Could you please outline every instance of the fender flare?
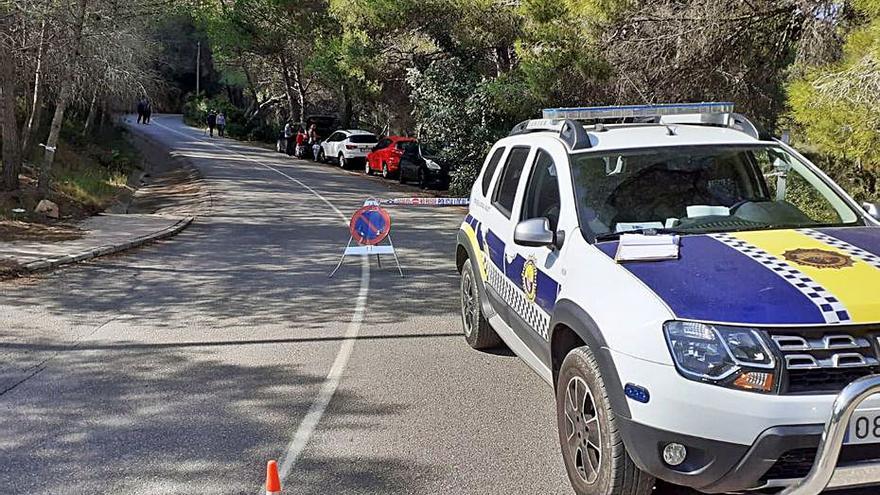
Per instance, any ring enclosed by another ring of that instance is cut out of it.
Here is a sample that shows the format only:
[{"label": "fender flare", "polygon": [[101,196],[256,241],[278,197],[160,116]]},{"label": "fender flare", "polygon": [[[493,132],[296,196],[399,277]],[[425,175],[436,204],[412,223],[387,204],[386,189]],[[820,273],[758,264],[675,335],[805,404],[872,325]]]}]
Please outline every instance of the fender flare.
[{"label": "fender flare", "polygon": [[478,255],[474,250],[468,237],[460,228],[457,234],[457,242],[456,265],[457,270],[461,273],[461,265],[458,260],[458,256],[461,249],[464,249],[467,255],[467,262],[471,263],[472,270],[477,277],[478,282],[477,285],[484,317],[487,320],[497,314],[497,312],[490,302],[487,296],[487,292],[476,257]]},{"label": "fender flare", "polygon": [[615,365],[609,348],[600,329],[591,316],[578,305],[569,299],[561,299],[556,304],[550,324],[551,363],[555,388],[560,367],[570,348],[569,337],[565,329],[570,329],[585,345],[589,347],[596,359],[610,400],[611,406],[616,415],[630,419],[631,414],[620,377]]}]

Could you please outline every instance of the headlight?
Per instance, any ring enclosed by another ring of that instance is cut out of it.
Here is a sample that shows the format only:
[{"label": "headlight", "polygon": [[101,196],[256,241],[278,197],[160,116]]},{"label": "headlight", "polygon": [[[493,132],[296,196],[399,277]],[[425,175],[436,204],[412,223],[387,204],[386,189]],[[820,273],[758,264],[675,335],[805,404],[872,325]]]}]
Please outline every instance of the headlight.
[{"label": "headlight", "polygon": [[432,160],[426,159],[426,164],[427,168],[433,170],[437,171],[441,170],[441,169],[440,165],[433,161]]},{"label": "headlight", "polygon": [[729,327],[692,322],[672,321],[664,324],[664,332],[677,369],[686,378],[740,389],[770,392],[774,389],[776,361],[757,329],[749,328]]}]

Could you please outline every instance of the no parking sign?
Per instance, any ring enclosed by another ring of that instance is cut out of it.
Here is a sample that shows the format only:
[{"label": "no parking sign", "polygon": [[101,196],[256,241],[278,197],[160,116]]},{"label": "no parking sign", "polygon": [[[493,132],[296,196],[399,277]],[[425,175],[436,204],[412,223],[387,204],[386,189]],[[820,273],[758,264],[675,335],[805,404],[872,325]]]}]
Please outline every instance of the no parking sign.
[{"label": "no parking sign", "polygon": [[[353,214],[349,224],[350,236],[348,243],[339,262],[329,276],[333,277],[343,263],[346,256],[352,255],[363,256],[375,255],[381,268],[381,255],[393,255],[401,276],[404,276],[390,236],[391,220],[387,211],[380,207],[377,200],[370,199],[365,201],[363,206]],[[386,244],[380,245],[383,241],[388,240]],[[353,241],[358,245],[352,245]]]},{"label": "no parking sign", "polygon": [[355,212],[351,219],[349,228],[350,228],[351,237],[360,245],[376,245],[383,241],[390,234],[391,224],[391,220],[387,211],[376,205],[366,205]]}]

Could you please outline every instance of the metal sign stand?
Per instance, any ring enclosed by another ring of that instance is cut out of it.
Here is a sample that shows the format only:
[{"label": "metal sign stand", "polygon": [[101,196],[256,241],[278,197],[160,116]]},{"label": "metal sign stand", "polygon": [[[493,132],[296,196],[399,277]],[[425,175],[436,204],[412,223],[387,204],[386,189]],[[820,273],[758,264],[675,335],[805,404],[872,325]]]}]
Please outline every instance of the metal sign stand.
[{"label": "metal sign stand", "polygon": [[[402,279],[404,275],[395,250],[390,233],[386,234],[387,244],[361,244],[351,245],[355,240],[353,235],[350,235],[347,245],[337,265],[329,275],[331,279],[342,265],[347,256],[367,256],[376,255],[378,266],[381,267],[381,255],[392,255],[394,259]],[[374,199],[369,199],[364,202],[364,206],[378,206],[378,201]]]}]

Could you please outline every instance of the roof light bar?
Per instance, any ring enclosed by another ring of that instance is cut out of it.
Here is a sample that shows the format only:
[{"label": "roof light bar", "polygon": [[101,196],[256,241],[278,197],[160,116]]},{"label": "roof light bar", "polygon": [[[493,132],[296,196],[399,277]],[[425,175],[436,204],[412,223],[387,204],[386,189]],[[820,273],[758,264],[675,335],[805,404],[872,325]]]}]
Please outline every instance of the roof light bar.
[{"label": "roof light bar", "polygon": [[612,119],[639,117],[651,117],[669,115],[700,114],[709,114],[732,113],[735,105],[731,102],[712,102],[708,103],[692,103],[645,105],[615,106],[571,108],[559,108],[543,109],[543,119],[562,119],[585,120]]}]

